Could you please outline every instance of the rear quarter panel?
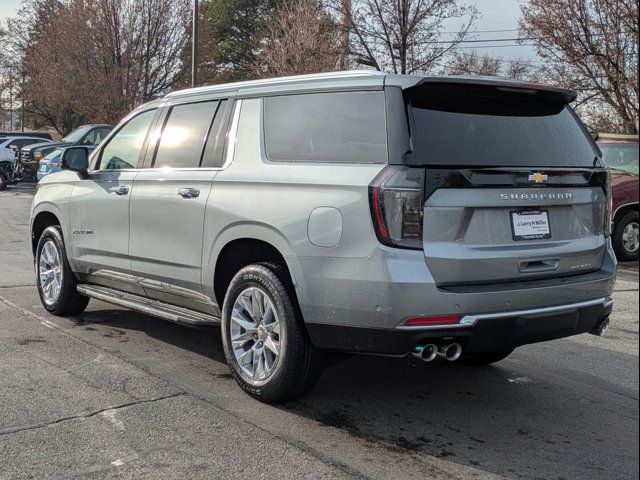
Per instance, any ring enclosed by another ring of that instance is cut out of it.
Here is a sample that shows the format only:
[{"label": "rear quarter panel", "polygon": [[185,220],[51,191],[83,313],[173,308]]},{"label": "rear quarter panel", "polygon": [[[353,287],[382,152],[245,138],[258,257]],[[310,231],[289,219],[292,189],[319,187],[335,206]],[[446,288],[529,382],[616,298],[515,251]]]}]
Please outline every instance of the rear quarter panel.
[{"label": "rear quarter panel", "polygon": [[[205,220],[203,262],[203,289],[213,299],[213,281],[216,262],[221,249],[231,241],[243,238],[252,238],[270,243],[285,257],[302,304],[305,294],[305,277],[314,272],[302,272],[297,259],[301,257],[340,257],[344,258],[365,257],[371,254],[378,244],[370,217],[367,187],[385,165],[316,164],[271,162],[266,159],[264,152],[262,122],[262,99],[244,99],[242,103],[234,158],[230,165],[216,176],[208,202]],[[342,220],[342,230],[338,245],[331,247],[320,247],[313,244],[308,237],[309,220],[312,212],[319,207],[329,207],[339,210]]]}]

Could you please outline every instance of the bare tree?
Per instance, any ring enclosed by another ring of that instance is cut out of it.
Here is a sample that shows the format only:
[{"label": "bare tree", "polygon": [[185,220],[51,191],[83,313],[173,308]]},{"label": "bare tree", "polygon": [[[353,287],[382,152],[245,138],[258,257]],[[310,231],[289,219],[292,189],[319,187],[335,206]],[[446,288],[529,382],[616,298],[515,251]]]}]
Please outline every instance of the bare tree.
[{"label": "bare tree", "polygon": [[502,72],[502,68],[501,59],[487,55],[480,55],[475,52],[465,52],[453,58],[455,59],[446,67],[445,72],[451,75],[472,75],[495,76],[500,76]]},{"label": "bare tree", "polygon": [[261,30],[264,36],[260,36],[257,48],[260,54],[256,56],[256,71],[259,76],[267,77],[337,70],[340,60],[342,41],[340,28],[318,0],[289,0],[281,5],[273,15],[264,20]]},{"label": "bare tree", "polygon": [[[462,6],[455,0],[352,0],[349,8],[345,8],[345,0],[334,0],[332,6],[337,15],[347,16],[350,33],[350,53],[356,64],[368,66],[380,70],[394,73],[407,74],[423,72],[433,68],[449,54],[455,50],[459,43],[470,36],[470,29],[478,15],[476,8],[471,6]],[[462,22],[459,30],[451,40],[444,41],[440,39],[446,21],[457,18]]]},{"label": "bare tree", "polygon": [[168,91],[185,70],[179,57],[187,38],[186,31],[188,24],[188,0],[27,0],[23,5],[24,18],[10,25],[12,35],[9,47],[19,61],[21,72],[25,79],[22,91],[26,109],[32,118],[52,126],[62,135],[84,122],[116,122],[133,107]]},{"label": "bare tree", "polygon": [[451,75],[472,75],[491,76],[522,80],[531,80],[534,75],[535,70],[531,63],[523,59],[519,59],[505,60],[500,57],[492,56],[488,54],[481,55],[475,52],[464,52],[454,57],[456,58],[444,68],[444,73]]},{"label": "bare tree", "polygon": [[548,81],[575,89],[580,93],[579,101],[584,111],[589,112],[595,122],[603,121],[621,132],[638,133],[638,0],[530,0],[521,6],[522,16],[519,27],[521,37],[532,37],[538,54],[547,63],[542,72]]}]

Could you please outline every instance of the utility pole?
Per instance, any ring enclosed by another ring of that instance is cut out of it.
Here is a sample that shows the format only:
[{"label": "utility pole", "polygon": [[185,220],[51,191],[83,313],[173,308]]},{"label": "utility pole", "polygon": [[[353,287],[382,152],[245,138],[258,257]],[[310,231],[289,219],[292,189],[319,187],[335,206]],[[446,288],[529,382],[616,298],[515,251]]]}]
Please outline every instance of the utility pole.
[{"label": "utility pole", "polygon": [[350,37],[349,33],[351,28],[352,2],[351,0],[342,0],[341,10],[342,9],[341,25],[342,33],[342,42],[341,51],[339,62],[339,70],[348,70],[349,66],[349,55]]},{"label": "utility pole", "polygon": [[9,130],[13,130],[13,118],[14,114],[13,105],[13,68],[10,64],[9,69],[9,112],[10,116],[9,125]]},{"label": "utility pole", "polygon": [[25,74],[23,69],[22,71],[22,78],[21,99],[21,131],[24,132],[25,126]]},{"label": "utility pole", "polygon": [[196,87],[198,82],[197,78],[198,68],[198,43],[199,34],[198,36],[199,18],[199,9],[198,0],[193,0],[192,9],[192,57],[191,80],[191,86]]}]

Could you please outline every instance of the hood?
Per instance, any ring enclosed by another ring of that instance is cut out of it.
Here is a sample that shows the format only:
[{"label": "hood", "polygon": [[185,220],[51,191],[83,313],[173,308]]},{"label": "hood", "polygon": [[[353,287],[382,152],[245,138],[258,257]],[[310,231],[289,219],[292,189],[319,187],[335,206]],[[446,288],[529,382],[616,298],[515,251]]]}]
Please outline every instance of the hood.
[{"label": "hood", "polygon": [[638,176],[631,173],[626,173],[615,171],[611,171],[611,181],[614,188],[619,189],[634,188],[639,189]]},{"label": "hood", "polygon": [[46,149],[48,150],[52,150],[56,148],[72,146],[72,143],[64,142],[48,142],[46,143],[42,143],[30,145],[28,149],[23,149],[23,151],[30,151],[34,152]]}]

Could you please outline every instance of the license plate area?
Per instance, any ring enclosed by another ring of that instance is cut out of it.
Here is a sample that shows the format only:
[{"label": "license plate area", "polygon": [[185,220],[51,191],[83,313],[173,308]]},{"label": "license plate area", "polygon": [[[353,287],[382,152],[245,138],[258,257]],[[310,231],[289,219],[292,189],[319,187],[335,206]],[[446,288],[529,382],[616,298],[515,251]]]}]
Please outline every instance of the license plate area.
[{"label": "license plate area", "polygon": [[513,241],[538,240],[548,239],[552,238],[549,220],[548,210],[530,209],[525,210],[511,211],[510,213]]}]

